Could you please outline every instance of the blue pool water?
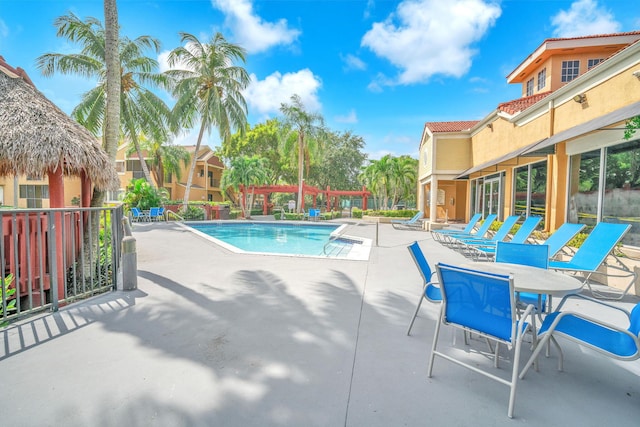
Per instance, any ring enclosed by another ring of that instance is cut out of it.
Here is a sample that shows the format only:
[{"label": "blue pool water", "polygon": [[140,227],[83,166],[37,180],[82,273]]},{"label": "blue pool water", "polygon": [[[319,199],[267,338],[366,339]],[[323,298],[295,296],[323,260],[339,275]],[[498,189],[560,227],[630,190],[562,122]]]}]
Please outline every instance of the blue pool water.
[{"label": "blue pool water", "polygon": [[337,241],[333,241],[328,245],[332,233],[336,232],[340,226],[336,224],[315,224],[252,222],[229,222],[225,221],[212,223],[189,223],[188,225],[194,229],[223,243],[247,252],[254,252],[295,255],[345,257],[355,242],[341,239]]}]

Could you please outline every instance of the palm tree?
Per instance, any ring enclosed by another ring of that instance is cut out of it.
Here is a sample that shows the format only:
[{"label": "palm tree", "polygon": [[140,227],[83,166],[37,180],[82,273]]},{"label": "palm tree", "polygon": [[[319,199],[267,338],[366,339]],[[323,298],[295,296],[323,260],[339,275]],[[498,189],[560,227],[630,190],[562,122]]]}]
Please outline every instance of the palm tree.
[{"label": "palm tree", "polygon": [[227,42],[221,33],[216,33],[208,43],[202,43],[193,35],[186,33],[180,33],[183,46],[174,49],[169,56],[168,61],[171,68],[181,63],[185,69],[174,69],[166,72],[173,80],[172,91],[177,100],[173,110],[173,116],[176,123],[187,128],[193,127],[199,118],[200,128],[195,150],[188,176],[183,203],[186,210],[196,165],[197,157],[205,131],[210,133],[213,126],[217,127],[222,141],[229,141],[234,128],[243,133],[246,127],[247,106],[242,92],[249,84],[250,78],[246,70],[242,67],[234,65],[235,61],[245,62],[245,50],[238,45]]},{"label": "palm tree", "polygon": [[[111,160],[115,162],[119,137],[121,80],[120,59],[119,51],[118,47],[119,43],[119,30],[116,0],[104,0],[105,28],[105,47],[106,89],[107,99],[105,109],[105,118],[103,147]],[[99,196],[101,206],[103,199],[103,191]]]},{"label": "palm tree", "polygon": [[[37,66],[46,77],[57,71],[64,74],[76,74],[98,79],[98,85],[84,94],[80,103],[72,112],[72,116],[96,136],[106,136],[105,128],[107,121],[105,120],[107,99],[106,34],[101,22],[89,16],[84,22],[72,13],[55,19],[54,25],[57,29],[57,35],[82,45],[81,54],[70,54],[48,53],[37,58]],[[119,52],[120,98],[120,130],[136,147],[146,179],[152,184],[151,178],[136,136],[143,132],[150,134],[166,133],[169,114],[169,109],[161,99],[142,85],[162,86],[166,85],[166,76],[153,72],[158,66],[157,61],[144,55],[144,50],[151,48],[158,53],[160,46],[159,41],[149,36],[141,36],[133,40],[120,38],[118,48]]]},{"label": "palm tree", "polygon": [[221,182],[222,188],[226,189],[231,186],[236,192],[240,192],[240,186],[244,187],[244,197],[240,198],[240,203],[244,218],[250,218],[250,209],[247,205],[247,194],[246,190],[251,186],[265,183],[268,179],[268,175],[269,171],[265,165],[265,159],[255,156],[252,157],[240,156],[230,160],[230,167],[224,170]]},{"label": "palm tree", "polygon": [[[175,176],[176,180],[181,180],[182,170],[182,166],[187,167],[190,163],[191,157],[188,151],[182,146],[163,143],[161,139],[155,138],[149,138],[142,133],[138,138],[141,149],[145,151],[149,157],[147,161],[151,169],[150,171],[159,188],[163,188],[165,176],[170,173]],[[132,146],[127,152],[128,156],[137,149]]]},{"label": "palm tree", "polygon": [[291,104],[281,104],[280,110],[284,115],[284,119],[283,124],[296,134],[296,139],[292,141],[288,131],[284,138],[285,144],[285,151],[293,151],[292,142],[295,141],[295,148],[297,152],[298,162],[298,188],[297,213],[301,213],[304,176],[304,160],[307,159],[307,166],[309,163],[311,154],[318,145],[320,145],[325,134],[324,118],[321,115],[307,112],[299,96],[295,94],[291,98]]},{"label": "palm tree", "polygon": [[400,200],[406,200],[410,198],[411,194],[415,192],[415,188],[418,170],[418,161],[408,156],[401,156],[391,158],[391,178],[392,200],[392,205],[397,205]]}]

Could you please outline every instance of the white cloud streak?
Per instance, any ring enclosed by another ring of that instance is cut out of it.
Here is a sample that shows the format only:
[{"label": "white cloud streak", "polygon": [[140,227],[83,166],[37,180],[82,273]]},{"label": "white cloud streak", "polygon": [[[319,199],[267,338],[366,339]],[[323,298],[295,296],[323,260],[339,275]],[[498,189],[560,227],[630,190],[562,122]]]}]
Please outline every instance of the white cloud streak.
[{"label": "white cloud streak", "polygon": [[483,37],[490,27],[494,25],[501,13],[500,5],[494,1],[472,0],[405,0],[399,4],[395,12],[383,22],[374,23],[371,29],[362,38],[361,45],[370,49],[378,56],[386,59],[401,70],[397,77],[385,82],[379,78],[372,88],[378,88],[380,84],[400,84],[404,85],[423,82],[437,74],[460,77],[469,70],[475,51],[471,46]]},{"label": "white cloud streak", "polygon": [[350,124],[357,123],[358,121],[357,115],[354,109],[351,109],[347,115],[339,116],[337,116],[334,118],[336,122],[341,123],[345,123]]},{"label": "white cloud streak", "polygon": [[263,80],[258,80],[255,74],[251,74],[251,82],[248,88],[244,91],[244,96],[249,106],[250,113],[255,113],[263,115],[278,113],[282,103],[289,103],[292,95],[297,94],[301,99],[305,107],[308,111],[317,112],[321,110],[321,104],[318,98],[318,91],[322,85],[320,78],[316,76],[308,69],[304,69],[293,73],[287,73],[283,74],[276,72],[268,76]]},{"label": "white cloud streak", "polygon": [[571,4],[569,10],[562,10],[551,18],[551,22],[554,27],[554,37],[566,38],[590,35],[614,33],[620,31],[621,25],[608,10],[603,7],[599,6],[597,0],[578,0]]},{"label": "white cloud streak", "polygon": [[352,54],[348,54],[346,55],[342,55],[340,56],[345,65],[344,69],[347,71],[355,70],[360,71],[367,69],[367,64],[362,60],[358,57]]},{"label": "white cloud streak", "polygon": [[285,19],[281,19],[276,22],[267,22],[257,15],[255,11],[251,0],[212,0],[212,5],[221,11],[225,14],[225,24],[233,31],[235,42],[239,44],[250,53],[256,53],[265,51],[277,45],[289,45],[296,41],[300,34],[299,30],[289,28],[287,21]]}]

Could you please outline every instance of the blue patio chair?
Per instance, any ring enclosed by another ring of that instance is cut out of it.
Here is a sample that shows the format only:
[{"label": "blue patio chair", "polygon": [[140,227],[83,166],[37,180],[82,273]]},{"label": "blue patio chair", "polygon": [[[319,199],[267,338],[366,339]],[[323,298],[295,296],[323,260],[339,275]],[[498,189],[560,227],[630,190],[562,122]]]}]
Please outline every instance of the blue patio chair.
[{"label": "blue patio chair", "polygon": [[[520,374],[520,379],[524,377],[530,367],[536,360],[545,344],[550,341],[555,345],[559,353],[558,370],[563,371],[563,352],[555,338],[560,337],[570,340],[614,359],[625,361],[632,361],[640,358],[640,303],[636,304],[631,312],[619,307],[608,304],[604,302],[581,295],[567,295],[561,302],[556,311],[546,317],[540,328],[539,335],[540,339],[532,355]],[[615,310],[624,314],[628,319],[630,325],[626,329],[614,324],[579,313],[570,311],[561,311],[564,304],[569,298],[579,298],[603,306],[613,314]]]},{"label": "blue patio chair", "polygon": [[[509,386],[510,392],[507,416],[513,417],[516,390],[519,371],[519,362],[523,338],[526,332],[531,332],[536,343],[534,307],[530,305],[526,308],[520,320],[518,320],[515,298],[513,277],[482,272],[439,263],[436,267],[442,293],[441,315],[436,325],[432,349],[428,367],[428,376],[432,377],[435,356],[441,357]],[[460,360],[449,354],[437,350],[439,333],[442,323],[463,329],[466,332],[474,332],[496,343],[494,357],[494,367],[498,366],[498,343],[505,343],[513,352],[511,376],[509,380],[480,368],[476,363],[470,363]],[[528,318],[532,319],[530,323],[524,322]]]},{"label": "blue patio chair", "polygon": [[549,256],[551,260],[566,246],[568,242],[572,240],[585,226],[584,224],[569,223],[565,223],[561,226],[542,243],[549,246]]},{"label": "blue patio chair", "polygon": [[433,302],[442,302],[442,297],[440,289],[436,284],[438,283],[433,280],[435,272],[432,272],[430,267],[417,241],[416,241],[407,247],[423,279],[423,288],[416,308],[407,331],[407,335],[410,335],[411,330],[421,306],[423,299]]},{"label": "blue patio chair", "polygon": [[131,207],[132,222],[148,221],[148,216],[141,210],[137,207]]},{"label": "blue patio chair", "polygon": [[449,246],[455,244],[458,238],[474,238],[472,237],[480,238],[484,237],[497,217],[497,214],[489,214],[485,219],[475,233],[448,233],[443,236],[444,240],[439,243]]},{"label": "blue patio chair", "polygon": [[[526,265],[544,269],[547,269],[549,264],[549,247],[546,245],[535,245],[519,243],[505,242],[497,242],[495,262],[500,263],[506,263]],[[532,304],[536,309],[538,313],[544,313],[547,300],[547,295],[543,295],[524,292],[516,292],[517,301],[524,305]]]},{"label": "blue patio chair", "polygon": [[455,247],[467,255],[470,255],[476,259],[478,252],[473,250],[473,246],[494,246],[497,242],[502,241],[506,238],[515,224],[516,224],[520,217],[519,215],[513,215],[506,218],[504,222],[491,238],[486,239],[481,237],[455,237],[456,242]]},{"label": "blue patio chair", "polygon": [[391,220],[392,226],[397,229],[423,229],[423,223],[422,219],[424,215],[423,211],[418,211],[412,218],[408,220]]},{"label": "blue patio chair", "polygon": [[[530,216],[523,222],[517,232],[513,236],[509,242],[512,243],[525,243],[536,228],[540,222],[542,218],[537,216]],[[496,244],[486,246],[482,245],[476,245],[474,244],[469,247],[487,258],[495,256],[496,250]]]},{"label": "blue patio chair", "polygon": [[[599,298],[612,299],[619,299],[623,298],[636,280],[636,273],[630,270],[612,253],[615,247],[629,230],[632,225],[600,222],[594,228],[581,245],[570,260],[566,261],[551,260],[548,268],[569,272],[584,274],[583,283],[588,287],[592,295]],[[614,277],[631,278],[627,286],[622,291],[612,290],[607,293],[603,293],[592,288],[589,279],[594,275],[601,275],[607,277]],[[597,270],[604,264],[609,268],[621,271],[619,275]],[[606,264],[606,260],[610,255],[616,260],[616,264]]]},{"label": "blue patio chair", "polygon": [[160,220],[162,217],[162,215],[160,211],[161,208],[157,207],[151,207],[149,213],[149,220],[152,221],[160,221]]},{"label": "blue patio chair", "polygon": [[482,217],[482,213],[476,213],[470,220],[463,230],[457,229],[451,229],[431,230],[431,234],[433,239],[439,242],[443,240],[445,235],[458,234],[463,233],[469,235],[474,229]]},{"label": "blue patio chair", "polygon": [[308,216],[310,220],[317,221],[320,217],[320,209],[309,209],[309,213]]}]

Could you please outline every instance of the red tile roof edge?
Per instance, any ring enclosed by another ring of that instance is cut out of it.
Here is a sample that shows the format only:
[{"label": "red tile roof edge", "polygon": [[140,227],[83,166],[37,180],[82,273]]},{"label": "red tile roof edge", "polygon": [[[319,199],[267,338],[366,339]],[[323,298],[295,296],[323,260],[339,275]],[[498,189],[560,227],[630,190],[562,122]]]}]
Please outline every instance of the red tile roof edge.
[{"label": "red tile roof edge", "polygon": [[479,122],[480,121],[476,120],[471,121],[456,121],[434,122],[428,122],[424,125],[430,130],[435,133],[440,132],[458,132],[462,131],[469,130]]},{"label": "red tile roof edge", "polygon": [[499,110],[512,115],[518,112],[523,111],[546,97],[552,93],[552,91],[548,91],[529,96],[516,99],[498,104],[498,108]]},{"label": "red tile roof edge", "polygon": [[617,37],[621,36],[636,35],[640,35],[640,31],[629,31],[631,32],[612,33],[600,34],[580,36],[573,37],[553,38],[548,38],[544,40],[542,44],[552,41],[571,40],[575,40],[595,38]]},{"label": "red tile roof edge", "polygon": [[14,68],[7,63],[0,54],[0,71],[4,72],[7,71],[21,78],[26,82],[35,88],[34,84],[27,74],[25,70],[20,67]]}]

